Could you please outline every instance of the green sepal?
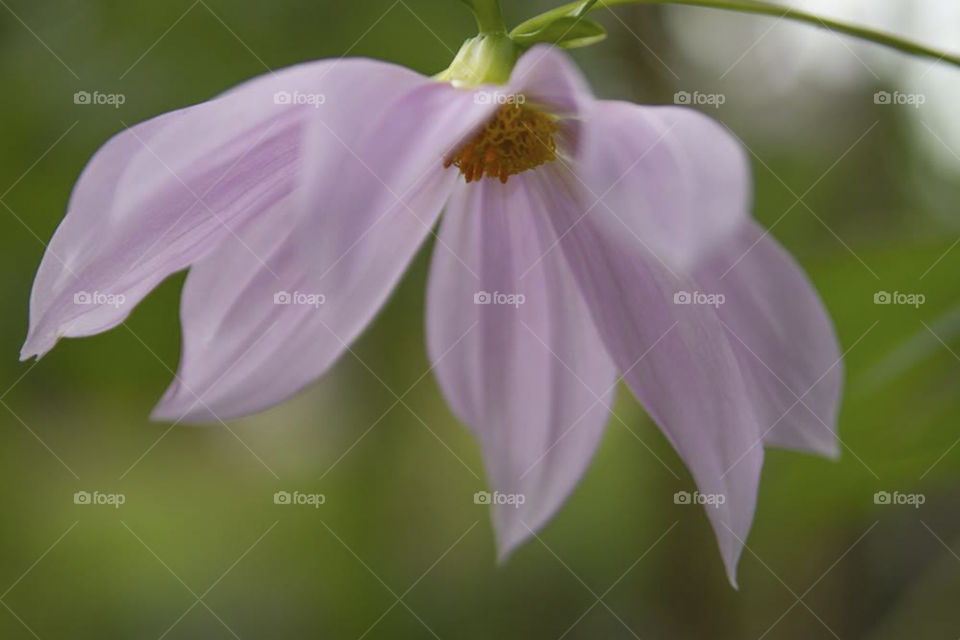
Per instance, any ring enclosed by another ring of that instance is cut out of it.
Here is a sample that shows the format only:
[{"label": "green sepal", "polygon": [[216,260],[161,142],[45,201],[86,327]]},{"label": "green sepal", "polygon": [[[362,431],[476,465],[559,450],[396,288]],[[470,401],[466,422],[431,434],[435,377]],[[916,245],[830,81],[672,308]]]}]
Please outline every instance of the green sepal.
[{"label": "green sepal", "polygon": [[572,49],[588,46],[604,40],[607,35],[605,28],[595,21],[581,17],[571,16],[559,16],[543,26],[537,26],[533,31],[525,31],[522,24],[509,34],[511,39],[524,49],[539,43],[551,44],[566,49]]}]

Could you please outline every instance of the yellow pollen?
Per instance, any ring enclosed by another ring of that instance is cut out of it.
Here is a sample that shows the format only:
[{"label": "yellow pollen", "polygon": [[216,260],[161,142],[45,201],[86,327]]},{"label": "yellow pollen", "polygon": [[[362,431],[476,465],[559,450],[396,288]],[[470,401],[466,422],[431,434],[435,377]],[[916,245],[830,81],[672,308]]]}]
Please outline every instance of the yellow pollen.
[{"label": "yellow pollen", "polygon": [[445,161],[444,168],[456,165],[468,183],[485,177],[498,179],[505,184],[509,176],[520,173],[556,159],[557,155],[554,138],[557,128],[553,120],[544,113],[516,103],[502,105],[494,116],[479,133]]}]

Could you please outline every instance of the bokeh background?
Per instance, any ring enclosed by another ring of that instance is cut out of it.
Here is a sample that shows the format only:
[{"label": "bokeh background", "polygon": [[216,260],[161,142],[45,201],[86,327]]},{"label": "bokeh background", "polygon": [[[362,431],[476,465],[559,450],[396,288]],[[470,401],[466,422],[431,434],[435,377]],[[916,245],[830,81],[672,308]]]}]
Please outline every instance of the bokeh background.
[{"label": "bokeh background", "polygon": [[[179,275],[160,286],[121,327],[98,337],[65,341],[39,363],[18,363],[32,278],[77,176],[92,153],[113,133],[154,115],[208,98],[246,78],[301,61],[343,55],[381,57],[430,74],[444,68],[474,25],[457,0],[273,0],[1,0],[0,5],[0,439],[0,637],[5,638],[728,638],[955,638],[960,636],[960,394],[960,177],[960,72],[806,26],[697,8],[628,7],[597,15],[610,31],[608,42],[574,55],[601,96],[669,104],[677,91],[724,95],[724,105],[700,107],[732,129],[753,152],[757,216],[798,259],[823,295],[846,351],[846,390],[840,424],[844,455],[835,462],[774,450],[767,456],[755,524],[740,566],[740,591],[729,587],[703,510],[674,504],[673,493],[694,488],[680,459],[624,388],[614,409],[638,437],[613,420],[594,463],[567,505],[539,536],[498,567],[487,509],[472,502],[483,485],[478,447],[443,402],[425,356],[423,302],[429,246],[355,350],[310,390],[272,411],[221,427],[174,427],[146,420],[177,365]],[[954,51],[960,50],[960,11],[953,0],[848,1],[795,4],[922,39]],[[324,493],[327,502],[318,509],[273,504],[279,490]],[[118,508],[74,504],[75,491],[122,493],[126,502]],[[76,91],[124,94],[122,107],[74,104]],[[552,5],[542,1],[509,0],[506,11],[513,24]],[[873,304],[878,291],[924,294],[920,307]],[[878,490],[924,496],[920,507],[875,504]],[[877,91],[924,96],[923,106],[876,104]]]}]

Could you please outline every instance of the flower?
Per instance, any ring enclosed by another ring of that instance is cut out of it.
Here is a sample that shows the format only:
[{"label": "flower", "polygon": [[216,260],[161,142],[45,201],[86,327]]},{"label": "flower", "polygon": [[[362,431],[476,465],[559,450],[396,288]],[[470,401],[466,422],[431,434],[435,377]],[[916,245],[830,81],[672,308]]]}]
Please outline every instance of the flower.
[{"label": "flower", "polygon": [[695,111],[680,107],[647,107],[595,99],[567,56],[540,44],[522,55],[504,86],[463,87],[374,60],[348,59],[305,64],[252,80],[211,101],[157,117],[114,136],[88,163],[39,269],[30,303],[30,330],[21,357],[41,356],[60,338],[97,334],[122,322],[144,296],[171,273],[189,268],[181,305],[183,348],[178,374],[152,416],[161,420],[204,422],[244,416],[279,403],[322,375],[370,323],[445,209],[434,251],[427,296],[428,350],[442,391],[457,416],[474,430],[483,449],[490,485],[500,493],[523,497],[492,505],[500,555],[505,555],[547,523],[579,481],[594,454],[609,417],[614,388],[621,377],[683,458],[702,494],[715,497],[706,507],[731,581],[752,520],[765,444],[836,455],[835,422],[841,378],[836,338],[816,293],[791,258],[749,218],[750,184],[747,157],[727,129]]}]

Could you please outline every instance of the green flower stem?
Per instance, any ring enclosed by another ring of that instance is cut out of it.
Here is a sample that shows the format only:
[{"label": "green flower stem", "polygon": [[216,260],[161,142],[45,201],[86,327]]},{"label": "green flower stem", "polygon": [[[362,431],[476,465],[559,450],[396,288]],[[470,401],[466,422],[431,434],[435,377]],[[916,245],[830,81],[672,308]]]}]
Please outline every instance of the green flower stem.
[{"label": "green flower stem", "polygon": [[574,15],[579,18],[584,16],[591,10],[598,0],[587,0],[581,3],[580,7],[576,10]]},{"label": "green flower stem", "polygon": [[873,42],[910,54],[945,62],[960,67],[960,56],[945,52],[886,33],[826,18],[807,12],[754,0],[600,0],[593,2],[579,0],[546,12],[519,25],[514,32],[529,32],[560,17],[581,15],[580,10],[584,8],[588,11],[628,4],[672,4],[696,6],[771,16],[805,23]]},{"label": "green flower stem", "polygon": [[507,32],[499,0],[471,0],[470,3],[478,25],[481,34],[504,34]]}]

